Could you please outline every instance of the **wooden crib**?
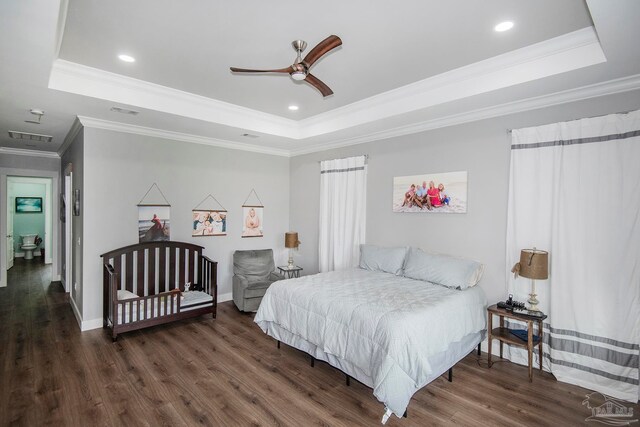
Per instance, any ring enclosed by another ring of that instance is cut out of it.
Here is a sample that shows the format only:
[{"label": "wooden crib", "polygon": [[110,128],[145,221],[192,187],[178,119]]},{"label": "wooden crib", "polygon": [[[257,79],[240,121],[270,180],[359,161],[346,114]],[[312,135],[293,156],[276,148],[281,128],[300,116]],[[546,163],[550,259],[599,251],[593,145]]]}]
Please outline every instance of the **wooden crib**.
[{"label": "wooden crib", "polygon": [[[216,318],[217,292],[217,263],[202,255],[203,247],[189,243],[169,241],[159,241],[132,245],[110,251],[102,255],[104,271],[103,280],[103,323],[105,328],[110,328],[113,341],[117,339],[118,334],[210,313]],[[185,287],[188,283],[189,291],[185,293]]]}]

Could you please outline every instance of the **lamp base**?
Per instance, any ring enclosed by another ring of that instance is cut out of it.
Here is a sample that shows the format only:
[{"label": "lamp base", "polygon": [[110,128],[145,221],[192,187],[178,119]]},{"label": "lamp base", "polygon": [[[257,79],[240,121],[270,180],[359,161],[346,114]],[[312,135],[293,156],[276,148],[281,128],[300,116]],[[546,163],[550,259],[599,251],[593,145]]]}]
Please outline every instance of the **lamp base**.
[{"label": "lamp base", "polygon": [[293,269],[295,266],[292,254],[290,249],[290,252],[288,262],[288,269]]},{"label": "lamp base", "polygon": [[539,302],[536,297],[537,297],[537,294],[535,293],[530,293],[528,302],[530,306],[529,311],[540,311],[540,310],[537,306],[537,305]]}]

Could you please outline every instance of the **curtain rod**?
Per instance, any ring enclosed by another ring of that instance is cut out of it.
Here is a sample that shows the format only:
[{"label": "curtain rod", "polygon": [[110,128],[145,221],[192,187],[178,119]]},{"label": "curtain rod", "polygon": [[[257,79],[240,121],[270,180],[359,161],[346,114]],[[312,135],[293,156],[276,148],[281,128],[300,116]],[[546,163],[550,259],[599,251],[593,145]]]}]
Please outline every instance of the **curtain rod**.
[{"label": "curtain rod", "polygon": [[[628,110],[630,111],[626,111],[611,113],[597,115],[573,119],[562,121],[565,122],[570,122],[584,119],[588,119],[602,117],[614,114],[628,114],[635,110]],[[508,134],[512,133],[513,129],[507,128],[506,131]]]},{"label": "curtain rod", "polygon": [[[365,160],[365,162],[368,161],[369,158],[369,154],[364,154]],[[322,161],[326,161],[324,160],[318,160],[317,163],[321,163]],[[330,159],[333,160],[340,160],[345,158],[340,158],[338,159]],[[349,156],[352,157],[358,157],[356,156]]]}]

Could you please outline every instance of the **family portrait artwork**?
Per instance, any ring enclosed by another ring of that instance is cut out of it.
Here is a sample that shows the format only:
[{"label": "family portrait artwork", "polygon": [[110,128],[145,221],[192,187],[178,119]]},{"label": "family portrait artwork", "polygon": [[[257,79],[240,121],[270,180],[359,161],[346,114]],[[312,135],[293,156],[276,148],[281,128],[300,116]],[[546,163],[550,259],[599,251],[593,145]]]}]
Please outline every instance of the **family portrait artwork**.
[{"label": "family portrait artwork", "polygon": [[170,241],[170,206],[138,206],[139,214],[138,222],[139,238],[139,243],[157,241]]},{"label": "family portrait artwork", "polygon": [[264,206],[243,206],[243,218],[244,216],[242,237],[263,237],[263,216]]},{"label": "family portrait artwork", "polygon": [[393,199],[393,212],[430,212],[453,213],[467,213],[467,171],[454,172],[395,177],[394,176]]},{"label": "family portrait artwork", "polygon": [[204,236],[226,236],[226,227],[227,210],[193,210],[193,224],[192,235],[193,237]]}]

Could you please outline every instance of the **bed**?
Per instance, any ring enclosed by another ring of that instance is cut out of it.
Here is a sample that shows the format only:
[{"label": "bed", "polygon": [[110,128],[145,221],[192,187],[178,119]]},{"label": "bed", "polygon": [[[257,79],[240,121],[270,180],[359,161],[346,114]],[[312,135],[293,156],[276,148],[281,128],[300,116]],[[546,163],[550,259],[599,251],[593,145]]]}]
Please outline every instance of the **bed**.
[{"label": "bed", "polygon": [[211,314],[216,318],[217,294],[217,263],[202,255],[203,247],[189,243],[170,241],[158,241],[132,245],[110,251],[102,255],[104,272],[103,279],[103,326],[109,328],[114,342],[120,333],[136,330],[205,314]]},{"label": "bed", "polygon": [[[482,273],[481,264],[469,265],[468,260],[431,255],[418,250],[408,251],[404,248],[384,248],[377,255],[382,261],[368,264],[366,254],[361,255],[361,267],[344,271],[324,273],[276,282],[269,289],[264,297],[254,320],[263,331],[277,340],[308,353],[314,358],[325,361],[373,389],[374,396],[385,405],[384,423],[391,413],[399,417],[404,414],[413,394],[449,369],[474,349],[486,336],[486,298],[480,286],[464,286],[477,283]],[[451,269],[461,265],[463,272],[454,272],[458,277],[451,282]],[[387,249],[396,251],[396,262],[390,262]],[[444,282],[449,286],[422,280],[426,278]]]}]

